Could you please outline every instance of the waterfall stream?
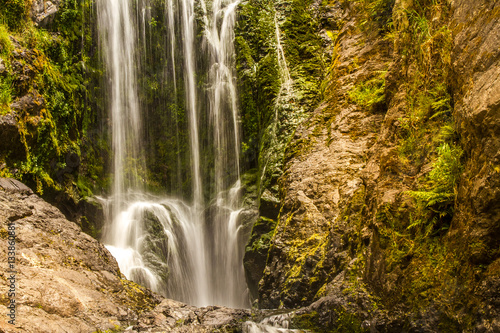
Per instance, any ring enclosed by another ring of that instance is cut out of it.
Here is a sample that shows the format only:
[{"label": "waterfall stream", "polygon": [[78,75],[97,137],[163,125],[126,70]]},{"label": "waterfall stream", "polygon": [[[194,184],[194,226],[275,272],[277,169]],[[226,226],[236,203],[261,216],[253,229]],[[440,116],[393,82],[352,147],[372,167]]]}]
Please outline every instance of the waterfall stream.
[{"label": "waterfall stream", "polygon": [[[176,95],[178,90],[176,72],[181,70],[185,96],[183,105],[188,127],[191,193],[187,195],[176,193],[165,196],[157,196],[146,192],[141,185],[145,176],[145,147],[141,138],[143,118],[137,82],[141,72],[141,57],[137,52],[147,52],[146,28],[151,17],[147,1],[97,0],[97,7],[100,44],[106,68],[107,98],[112,136],[113,162],[113,179],[112,196],[102,199],[108,215],[103,240],[109,250],[117,260],[121,271],[128,278],[170,298],[198,306],[221,305],[236,307],[247,307],[246,290],[242,265],[243,245],[240,239],[240,200],[239,131],[237,97],[234,69],[234,27],[238,2],[214,0],[209,11],[203,2],[204,48],[198,46],[194,0],[165,0],[166,34],[165,39],[169,45],[166,56],[170,70]],[[209,74],[202,90],[199,85],[197,62],[199,58],[207,59]],[[202,129],[209,134],[202,145]],[[182,162],[178,161],[162,161],[180,166]],[[206,108],[199,105],[202,99],[208,101]],[[208,119],[208,124],[202,124],[201,119]],[[207,164],[206,156],[213,156]],[[181,58],[176,52],[182,52]]]}]

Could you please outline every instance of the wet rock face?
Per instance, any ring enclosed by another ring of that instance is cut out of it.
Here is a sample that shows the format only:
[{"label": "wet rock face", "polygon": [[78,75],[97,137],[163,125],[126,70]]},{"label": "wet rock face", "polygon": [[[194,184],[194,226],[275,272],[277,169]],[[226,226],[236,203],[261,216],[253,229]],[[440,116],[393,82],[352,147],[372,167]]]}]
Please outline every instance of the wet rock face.
[{"label": "wet rock face", "polygon": [[[470,325],[483,332],[496,332],[499,328],[498,299],[500,268],[498,241],[500,237],[500,88],[500,1],[487,0],[476,2],[457,0],[451,3],[451,11],[438,22],[450,30],[451,58],[449,82],[442,82],[453,96],[453,117],[459,137],[454,142],[464,150],[464,172],[458,182],[457,195],[450,228],[423,239],[409,238],[415,245],[437,242],[454,261],[455,268],[475,267],[474,278],[469,276],[457,277],[459,287],[449,287],[452,283],[435,271],[428,276],[439,296],[429,298],[431,305],[418,311],[410,310],[418,281],[410,272],[419,274],[424,270],[416,258],[419,253],[405,250],[397,265],[390,266],[392,251],[384,231],[398,231],[391,223],[403,225],[405,231],[418,203],[407,192],[421,188],[419,181],[426,180],[433,167],[434,152],[426,152],[419,163],[408,163],[402,160],[400,150],[402,119],[410,113],[406,83],[415,68],[407,67],[399,53],[404,46],[396,37],[394,44],[385,42],[373,31],[360,31],[353,5],[338,6],[321,23],[336,30],[335,65],[326,89],[324,102],[298,128],[285,153],[284,173],[280,180],[280,210],[277,225],[266,254],[257,257],[255,249],[247,248],[248,258],[266,260],[265,270],[258,287],[260,308],[294,308],[316,302],[314,307],[303,308],[301,313],[310,317],[316,311],[324,328],[340,318],[331,312],[332,308],[357,314],[360,326],[382,332],[434,332],[438,326],[451,331],[465,326],[461,312],[478,313]],[[360,83],[369,81],[377,71],[386,71],[383,101],[375,103],[370,107],[360,106],[350,94]],[[392,18],[395,24],[408,27],[408,18],[402,14],[415,4],[410,1],[395,1]],[[374,296],[381,297],[383,305],[394,310],[394,315],[376,317],[367,300]],[[474,310],[457,299],[474,298]],[[437,259],[430,250],[427,258],[449,263],[448,259]],[[350,308],[349,303],[360,300],[360,305]],[[351,300],[350,290],[361,296]],[[459,310],[445,310],[451,304]],[[425,300],[426,296],[419,295],[416,299]]]},{"label": "wet rock face", "polygon": [[454,36],[452,54],[453,70],[452,75],[455,104],[454,114],[458,131],[465,150],[465,171],[458,190],[456,213],[453,221],[454,227],[450,234],[450,241],[460,240],[467,246],[465,250],[470,253],[469,263],[486,267],[476,293],[481,299],[481,310],[484,314],[484,322],[479,325],[478,331],[489,332],[500,330],[498,297],[491,297],[492,294],[500,294],[500,253],[497,248],[500,237],[500,89],[500,1],[492,1],[484,0],[472,3],[464,0],[454,0],[452,4],[452,15],[451,26]]},{"label": "wet rock face", "polygon": [[499,258],[500,254],[490,257],[492,250],[497,247],[500,234],[500,181],[500,71],[500,1],[482,1],[473,4],[466,1],[458,0],[453,2],[452,9],[453,13],[451,27],[455,35],[454,46],[452,52],[456,124],[467,154],[466,168],[464,177],[467,181],[462,182],[458,193],[459,211],[455,220],[461,230],[472,229],[471,242],[483,242],[486,246],[476,252],[472,260],[478,263],[489,263]]},{"label": "wet rock face", "polygon": [[[343,36],[338,45],[338,66],[334,86],[328,93],[328,98],[297,130],[285,153],[285,169],[280,181],[280,188],[282,205],[278,222],[271,244],[263,277],[259,285],[259,306],[264,308],[287,307],[310,304],[322,286],[333,279],[352,259],[355,236],[365,191],[361,170],[365,167],[368,149],[374,144],[378,129],[384,116],[372,108],[362,108],[355,105],[349,100],[348,93],[355,84],[370,79],[373,74],[388,67],[388,46],[382,42],[368,39],[357,31],[348,22],[338,33]],[[349,12],[339,7],[337,13],[331,16],[349,20]]]}]

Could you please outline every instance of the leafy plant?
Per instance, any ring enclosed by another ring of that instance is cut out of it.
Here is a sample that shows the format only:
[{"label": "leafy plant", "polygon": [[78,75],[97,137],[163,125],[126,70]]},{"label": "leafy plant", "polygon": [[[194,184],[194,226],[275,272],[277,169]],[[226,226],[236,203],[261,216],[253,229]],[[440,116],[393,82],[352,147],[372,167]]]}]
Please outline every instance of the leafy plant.
[{"label": "leafy plant", "polygon": [[370,108],[374,107],[374,106],[384,102],[385,98],[384,89],[385,91],[385,76],[386,72],[382,71],[375,77],[354,87],[348,94],[350,99],[358,105],[363,107]]},{"label": "leafy plant", "polygon": [[8,111],[9,109],[9,104],[11,103],[12,99],[13,88],[12,85],[12,81],[10,77],[4,77],[0,76],[0,114]]},{"label": "leafy plant", "polygon": [[26,0],[0,0],[0,19],[8,25],[11,30],[17,30],[21,28],[26,20],[28,8]]},{"label": "leafy plant", "polygon": [[[417,200],[418,205],[417,210],[417,214],[407,229],[419,227],[425,228],[425,235],[428,236],[436,225],[442,220],[453,215],[453,206],[456,196],[456,186],[463,169],[460,159],[463,154],[462,148],[446,143],[442,143],[437,149],[438,158],[433,164],[433,168],[430,172],[427,180],[424,184],[422,189],[418,191],[407,191],[408,194]],[[444,224],[442,227],[447,228]]]},{"label": "leafy plant", "polygon": [[13,50],[14,49],[11,41],[9,37],[9,32],[6,26],[5,25],[0,23],[0,54],[3,55],[9,55]]},{"label": "leafy plant", "polygon": [[361,27],[367,30],[373,28],[375,28],[381,31],[388,31],[388,30],[392,16],[392,10],[394,6],[395,0],[357,0],[357,2],[361,7],[361,16],[362,14]]}]

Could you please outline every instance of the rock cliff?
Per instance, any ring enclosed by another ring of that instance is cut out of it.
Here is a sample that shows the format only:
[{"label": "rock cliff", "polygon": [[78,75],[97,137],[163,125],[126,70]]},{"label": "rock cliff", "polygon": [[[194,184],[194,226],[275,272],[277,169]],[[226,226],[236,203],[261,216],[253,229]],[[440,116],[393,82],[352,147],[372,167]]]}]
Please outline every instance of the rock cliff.
[{"label": "rock cliff", "polygon": [[[308,306],[298,312],[317,330],[340,330],[340,323],[350,321],[358,331],[416,332],[499,331],[497,294],[499,281],[498,260],[499,193],[498,158],[499,85],[498,80],[498,1],[483,1],[472,3],[465,1],[403,1],[331,1],[327,5],[312,4],[307,8],[320,23],[315,32],[324,39],[324,53],[331,60],[323,85],[322,101],[297,128],[285,150],[283,174],[279,179],[280,212],[276,221],[254,229],[248,248],[247,265],[257,268],[266,262],[258,287],[258,305],[263,308]],[[261,261],[254,266],[256,240],[264,241]],[[256,275],[254,271],[248,278],[251,284]]]}]

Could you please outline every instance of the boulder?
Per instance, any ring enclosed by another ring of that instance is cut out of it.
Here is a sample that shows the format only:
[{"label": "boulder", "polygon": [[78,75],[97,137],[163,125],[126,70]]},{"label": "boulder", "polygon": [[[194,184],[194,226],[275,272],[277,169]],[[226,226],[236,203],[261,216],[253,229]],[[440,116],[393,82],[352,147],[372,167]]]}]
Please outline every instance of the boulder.
[{"label": "boulder", "polygon": [[5,115],[0,115],[0,153],[5,154],[10,154],[11,157],[18,158],[22,158],[25,152],[24,145],[21,141],[19,133],[19,126],[16,117],[16,113],[12,112]]},{"label": "boulder", "polygon": [[11,109],[21,113],[24,112],[30,115],[35,116],[40,116],[40,111],[46,107],[45,100],[35,89],[24,96],[18,99],[10,105]]},{"label": "boulder", "polygon": [[39,27],[43,28],[47,28],[53,22],[56,15],[59,10],[61,0],[54,0],[50,1],[44,0],[34,0],[32,4],[31,13],[31,18],[35,24]]}]

